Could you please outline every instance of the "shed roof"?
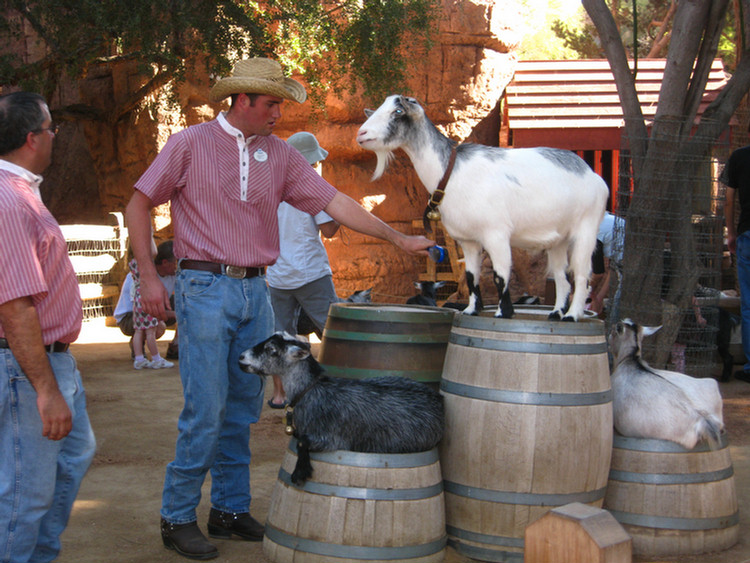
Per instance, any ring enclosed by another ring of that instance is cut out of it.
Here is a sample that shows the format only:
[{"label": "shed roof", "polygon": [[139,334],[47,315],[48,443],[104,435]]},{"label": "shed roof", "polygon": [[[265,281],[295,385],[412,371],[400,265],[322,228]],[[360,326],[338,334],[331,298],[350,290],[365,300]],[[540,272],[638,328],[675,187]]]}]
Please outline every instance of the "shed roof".
[{"label": "shed roof", "polygon": [[[519,61],[513,80],[506,89],[509,128],[513,133],[513,146],[532,146],[542,144],[566,148],[589,149],[619,148],[620,131],[624,126],[623,116],[613,74],[606,59],[591,60]],[[667,59],[639,59],[636,80],[636,88],[644,116],[648,121],[655,113]],[[708,104],[715,99],[727,80],[721,60],[716,58],[713,63],[704,95],[699,110],[699,116]]]}]

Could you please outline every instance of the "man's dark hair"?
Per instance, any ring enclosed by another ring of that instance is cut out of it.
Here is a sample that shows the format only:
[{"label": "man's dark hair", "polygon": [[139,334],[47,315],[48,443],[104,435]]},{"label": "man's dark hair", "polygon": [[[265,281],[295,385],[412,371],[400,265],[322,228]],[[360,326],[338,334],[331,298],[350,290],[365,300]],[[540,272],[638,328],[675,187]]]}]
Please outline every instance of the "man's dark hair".
[{"label": "man's dark hair", "polygon": [[44,98],[39,94],[27,92],[15,92],[0,96],[0,155],[5,155],[20,148],[25,144],[28,133],[40,130],[46,117],[42,106],[46,103]]},{"label": "man's dark hair", "polygon": [[[260,95],[261,94],[253,93],[248,93],[246,94],[250,100],[250,106],[254,106],[257,99]],[[240,94],[232,94],[231,97],[231,105],[232,107],[235,103]]]},{"label": "man's dark hair", "polygon": [[165,261],[172,261],[176,259],[173,252],[173,240],[168,240],[158,245],[157,249],[157,253],[154,259],[154,263],[158,265]]}]

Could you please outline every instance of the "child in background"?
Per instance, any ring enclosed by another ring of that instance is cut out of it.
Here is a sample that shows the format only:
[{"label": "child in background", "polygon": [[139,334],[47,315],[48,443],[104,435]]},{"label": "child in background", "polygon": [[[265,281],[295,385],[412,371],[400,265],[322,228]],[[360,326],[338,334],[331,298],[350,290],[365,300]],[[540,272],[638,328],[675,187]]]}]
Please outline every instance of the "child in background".
[{"label": "child in background", "polygon": [[[135,353],[134,364],[134,369],[150,368],[154,369],[171,368],[174,364],[161,357],[158,350],[156,333],[160,320],[146,313],[142,307],[140,291],[140,275],[136,260],[132,259],[129,264],[133,282],[133,324],[134,332],[132,341]],[[144,341],[151,357],[150,361],[143,356]],[[156,247],[152,239],[152,257],[157,255]]]}]

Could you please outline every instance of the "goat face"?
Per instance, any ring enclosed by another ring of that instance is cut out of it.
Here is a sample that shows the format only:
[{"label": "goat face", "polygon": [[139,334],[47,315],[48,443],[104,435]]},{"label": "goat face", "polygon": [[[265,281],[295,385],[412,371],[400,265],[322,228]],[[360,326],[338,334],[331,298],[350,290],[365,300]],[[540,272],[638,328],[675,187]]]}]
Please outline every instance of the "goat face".
[{"label": "goat face", "polygon": [[413,126],[414,123],[426,118],[424,111],[416,99],[398,95],[391,95],[376,111],[368,110],[364,111],[368,118],[360,128],[357,135],[357,141],[360,146],[376,153],[377,159],[376,169],[373,175],[373,180],[379,179],[391,159],[393,151],[416,140],[411,138],[418,129]]},{"label": "goat face", "polygon": [[372,287],[365,290],[360,290],[356,291],[347,297],[346,302],[359,303],[369,303],[372,301],[371,296]]},{"label": "goat face", "polygon": [[643,337],[651,335],[658,331],[662,327],[644,327],[628,319],[624,319],[613,326],[608,337],[608,341],[615,365],[619,364],[624,359],[630,357],[640,358],[641,354]]},{"label": "goat face", "polygon": [[277,332],[268,339],[245,351],[241,354],[239,362],[242,370],[248,373],[255,373],[259,375],[269,375],[286,373],[292,365],[301,361],[310,356],[310,344],[297,339],[285,332]]},{"label": "goat face", "polygon": [[414,283],[415,288],[419,290],[421,295],[435,300],[437,296],[437,290],[441,288],[445,285],[446,281],[429,282],[431,281],[421,282],[418,281]]}]

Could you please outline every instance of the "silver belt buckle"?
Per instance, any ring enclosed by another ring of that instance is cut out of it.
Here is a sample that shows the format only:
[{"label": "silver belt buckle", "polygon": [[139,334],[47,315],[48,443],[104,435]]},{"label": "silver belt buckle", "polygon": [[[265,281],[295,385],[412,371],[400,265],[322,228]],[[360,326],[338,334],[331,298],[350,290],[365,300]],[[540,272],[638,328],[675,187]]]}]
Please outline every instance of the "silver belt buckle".
[{"label": "silver belt buckle", "polygon": [[247,268],[243,267],[236,266],[230,265],[225,265],[225,273],[228,277],[236,279],[242,279],[246,277]]}]

